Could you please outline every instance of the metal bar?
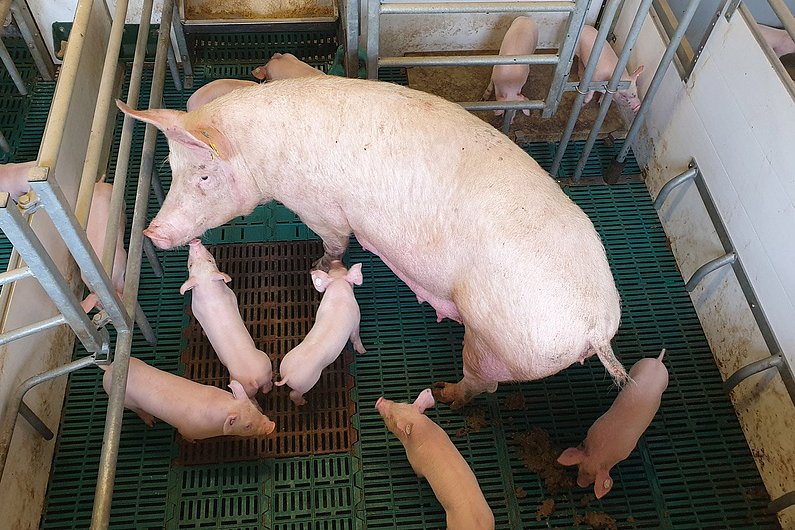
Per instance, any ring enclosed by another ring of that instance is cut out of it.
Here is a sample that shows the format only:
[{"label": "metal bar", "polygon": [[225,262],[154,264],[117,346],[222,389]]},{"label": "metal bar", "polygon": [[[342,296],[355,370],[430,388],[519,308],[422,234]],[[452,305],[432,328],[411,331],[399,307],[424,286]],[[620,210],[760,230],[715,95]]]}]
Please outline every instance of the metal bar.
[{"label": "metal bar", "polygon": [[10,152],[10,146],[2,132],[0,130],[0,150],[4,151],[5,152]]},{"label": "metal bar", "polygon": [[21,416],[46,440],[51,440],[54,436],[54,434],[41,419],[26,404],[23,399],[20,403],[19,414]]},{"label": "metal bar", "polygon": [[[116,77],[116,71],[127,11],[128,0],[117,0],[107,45],[92,123],[85,155],[85,160],[74,211],[75,216],[82,227],[86,227],[90,211],[94,187],[98,176],[99,165],[108,125],[108,116],[112,102],[113,93]],[[109,218],[119,215],[119,210],[110,210]]]},{"label": "metal bar", "polygon": [[653,78],[642,102],[638,113],[633,120],[630,130],[618,155],[612,162],[605,176],[605,180],[617,178],[621,173],[625,159],[633,142],[637,136],[659,88],[667,70],[675,55],[679,45],[699,5],[701,0],[690,0],[686,10],[676,29],[656,70]]},{"label": "metal bar", "polygon": [[503,134],[508,135],[510,128],[510,126],[515,116],[517,111],[513,109],[505,111],[501,127],[501,131]]},{"label": "metal bar", "polygon": [[[602,98],[598,115],[590,132],[574,172],[573,177],[575,183],[579,181],[588,159],[592,148],[595,143],[613,98],[613,94],[617,89],[618,82],[625,71],[631,53],[652,3],[652,0],[642,0],[637,11],[616,66],[609,83],[608,89]],[[614,181],[606,175],[605,180],[610,183],[614,183],[620,175],[620,170]]]},{"label": "metal bar", "polygon": [[172,17],[172,25],[174,32],[176,49],[179,53],[183,69],[184,77],[184,88],[193,88],[193,80],[194,74],[189,51],[180,19],[178,11],[178,7],[175,2]]},{"label": "metal bar", "polygon": [[729,3],[727,8],[725,14],[726,19],[730,21],[732,16],[737,9],[742,0],[731,0]]},{"label": "metal bar", "polygon": [[374,80],[378,79],[379,56],[380,50],[380,30],[381,0],[360,0],[367,3],[367,35],[366,39],[367,45],[367,73],[368,79]]},{"label": "metal bar", "polygon": [[[609,81],[592,81],[587,86],[583,83],[579,82],[572,82],[570,81],[564,84],[564,91],[580,91],[586,93],[590,91],[605,91],[608,87]],[[619,91],[628,89],[631,85],[631,81],[627,80],[621,80],[616,88]]]},{"label": "metal bar", "polygon": [[4,285],[8,283],[20,280],[26,278],[31,277],[32,273],[29,268],[30,267],[22,267],[16,268],[0,274],[0,285]]},{"label": "metal bar", "polygon": [[160,279],[163,275],[163,270],[162,265],[157,255],[156,251],[152,242],[148,237],[144,236],[143,243],[143,250],[152,268],[154,275]]},{"label": "metal bar", "polygon": [[[26,1],[12,0],[10,8],[34,61],[41,76],[45,81],[52,81],[55,77],[55,67],[45,43]],[[5,20],[4,16],[0,21]]]},{"label": "metal bar", "polygon": [[138,302],[136,301],[134,310],[135,312],[135,322],[137,323],[142,334],[149,345],[154,347],[157,343],[157,338],[143,310]]},{"label": "metal bar", "polygon": [[55,305],[61,312],[87,351],[92,352],[98,351],[101,346],[101,338],[93,323],[89,320],[82,308],[55,264],[38,238],[14,204],[5,204],[0,204],[0,227],[14,246],[52,300]]},{"label": "metal bar", "polygon": [[441,14],[464,13],[532,13],[572,12],[577,9],[575,1],[561,2],[527,1],[519,1],[515,2],[460,2],[438,3],[384,3],[379,7],[382,15],[395,14]]},{"label": "metal bar", "polygon": [[[101,456],[91,524],[91,530],[103,530],[108,527],[118,451],[124,400],[129,364],[129,357],[132,340],[132,332],[126,331],[118,334],[115,359],[105,425],[104,440]],[[133,313],[137,298],[140,276],[143,230],[146,219],[157,131],[154,126],[148,124],[145,132],[130,241],[124,293],[124,302],[128,313]],[[166,58],[170,45],[170,29],[173,13],[173,0],[164,0],[162,10],[149,103],[149,108],[157,108],[161,104],[165,78]]]},{"label": "metal bar", "polygon": [[380,58],[378,62],[379,67],[416,67],[449,66],[511,65],[516,64],[541,65],[550,65],[559,64],[559,59],[557,55],[549,54],[533,54],[531,55],[516,55],[512,56],[502,55],[478,55],[456,56],[423,56],[389,57]]},{"label": "metal bar", "polygon": [[57,326],[66,323],[66,318],[61,314],[57,315],[57,316],[47,319],[0,334],[0,346],[11,342]]},{"label": "metal bar", "polygon": [[165,199],[165,194],[161,179],[157,168],[153,168],[152,183],[154,193],[159,205],[163,206],[162,205]]},{"label": "metal bar", "polygon": [[93,356],[87,356],[67,364],[28,379],[19,385],[14,393],[9,397],[8,404],[0,429],[0,477],[2,477],[12,439],[13,433],[19,413],[21,403],[26,393],[31,389],[37,385],[50,380],[88,366],[94,365],[95,361]]},{"label": "metal bar", "polygon": [[686,283],[685,287],[688,292],[692,292],[707,275],[727,265],[731,265],[737,260],[737,256],[735,252],[731,251],[724,255],[709,261],[697,269],[691,277]]},{"label": "metal bar", "polygon": [[791,491],[787,493],[770,502],[768,506],[768,511],[775,514],[791,506],[795,505],[795,491]]},{"label": "metal bar", "polygon": [[[610,23],[613,19],[622,0],[610,0],[605,9],[598,33],[593,46],[592,52],[586,65],[579,86],[586,85],[591,89],[591,81],[606,40]],[[550,173],[553,176],[557,176],[564,155],[582,108],[585,96],[589,90],[582,90],[578,87],[578,93],[575,100],[565,129],[555,155]]]},{"label": "metal bar", "polygon": [[[101,262],[89,243],[85,230],[81,227],[77,219],[69,209],[66,199],[54,179],[48,179],[46,168],[37,167],[31,170],[30,184],[58,230],[62,238],[87,281],[90,289],[95,293],[117,330],[129,330],[132,326],[130,312],[124,310],[109,277],[102,268]],[[28,257],[24,256],[27,262]],[[87,350],[93,352],[97,350]]]},{"label": "metal bar", "polygon": [[503,102],[493,101],[463,102],[457,103],[469,111],[506,110],[520,110],[527,109],[534,110],[543,109],[545,104],[543,100],[531,100],[527,101],[501,101]]},{"label": "metal bar", "polygon": [[[118,150],[114,175],[110,206],[111,211],[120,211],[123,207],[130,153],[135,122],[134,118],[125,115]],[[140,91],[141,80],[153,7],[153,0],[144,0],[142,9],[128,91],[127,104],[137,108]],[[109,216],[108,226],[103,246],[102,263],[107,274],[111,275],[115,254],[115,249],[121,216]]]},{"label": "metal bar", "polygon": [[351,0],[345,0],[343,3],[345,12],[344,25],[343,29],[344,33],[345,65],[345,75],[350,78],[358,78],[359,61],[358,57],[359,33],[358,20],[359,12],[358,3]]},{"label": "metal bar", "polygon": [[167,55],[167,62],[170,73],[176,90],[181,92],[183,89],[180,77],[179,70],[176,59],[175,53],[173,47],[170,46]]},{"label": "metal bar", "polygon": [[[28,92],[23,79],[15,65],[11,56],[1,38],[0,39],[0,58],[6,67],[9,74],[21,95],[26,96]],[[1,24],[4,19],[0,19]]]},{"label": "metal bar", "polygon": [[563,93],[563,86],[567,80],[570,71],[576,45],[583,26],[586,14],[591,3],[591,0],[577,0],[574,10],[569,17],[569,22],[566,35],[559,50],[559,59],[546,100],[545,110],[542,113],[542,118],[550,118],[556,111]]},{"label": "metal bar", "polygon": [[12,0],[0,0],[0,24],[4,23],[10,11],[11,5]]},{"label": "metal bar", "polygon": [[54,169],[65,128],[71,100],[78,72],[79,62],[82,52],[92,7],[94,0],[80,0],[77,6],[73,25],[69,39],[69,45],[67,49],[63,64],[60,69],[57,88],[50,109],[44,134],[42,140],[38,159],[40,165]]},{"label": "metal bar", "polygon": [[784,28],[793,40],[795,40],[795,17],[783,0],[767,0],[771,8],[779,18]]},{"label": "metal bar", "polygon": [[655,209],[659,209],[673,190],[685,182],[692,180],[699,174],[698,167],[690,167],[690,169],[671,179],[661,188],[653,204]]},{"label": "metal bar", "polygon": [[778,369],[783,363],[783,356],[779,353],[751,363],[739,369],[726,380],[723,385],[724,391],[728,394],[741,382],[749,377],[772,368]]}]

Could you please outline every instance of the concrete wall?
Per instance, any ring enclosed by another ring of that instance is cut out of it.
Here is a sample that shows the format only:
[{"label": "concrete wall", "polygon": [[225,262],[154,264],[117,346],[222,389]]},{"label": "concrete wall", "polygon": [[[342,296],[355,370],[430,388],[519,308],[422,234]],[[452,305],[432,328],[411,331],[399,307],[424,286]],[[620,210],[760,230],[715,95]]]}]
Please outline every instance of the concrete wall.
[{"label": "concrete wall", "polygon": [[[795,309],[795,239],[790,232],[795,223],[795,153],[792,147],[795,136],[795,101],[758,43],[744,17],[737,13],[730,22],[721,16],[688,83],[684,85],[674,65],[669,68],[639,141],[632,147],[646,169],[647,185],[654,196],[666,181],[685,170],[690,159],[695,157],[761,304],[791,365],[795,365],[795,326],[791,325]],[[795,455],[791,436],[795,429],[795,411],[778,375],[766,373],[743,383],[733,394],[735,407],[768,491],[773,498],[795,489]],[[730,267],[708,277],[691,296],[724,379],[740,367],[769,354]],[[693,184],[675,190],[659,213],[683,275],[687,280],[700,265],[722,254],[721,246]],[[643,62],[654,70],[667,42],[650,18],[645,24],[630,63],[630,70]],[[639,0],[628,0],[616,30],[621,46]],[[795,528],[795,508],[780,514],[784,528]],[[639,81],[640,94],[644,94],[651,78],[650,74]]]}]

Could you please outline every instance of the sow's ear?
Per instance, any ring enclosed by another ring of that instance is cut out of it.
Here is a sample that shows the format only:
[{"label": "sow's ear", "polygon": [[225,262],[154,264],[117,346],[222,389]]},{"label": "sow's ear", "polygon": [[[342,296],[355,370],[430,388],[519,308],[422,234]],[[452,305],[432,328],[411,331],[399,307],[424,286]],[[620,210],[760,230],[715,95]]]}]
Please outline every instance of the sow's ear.
[{"label": "sow's ear", "polygon": [[146,123],[152,124],[162,131],[168,139],[177,142],[190,149],[203,151],[225,160],[229,158],[231,151],[230,144],[224,135],[214,127],[199,125],[187,125],[191,122],[195,122],[195,113],[191,113],[192,119],[187,118],[190,113],[168,109],[134,110],[120,100],[116,100],[117,106],[126,114]]},{"label": "sow's ear", "polygon": [[558,457],[557,462],[562,465],[567,466],[577,465],[583,461],[585,456],[582,450],[578,448],[568,448]]}]

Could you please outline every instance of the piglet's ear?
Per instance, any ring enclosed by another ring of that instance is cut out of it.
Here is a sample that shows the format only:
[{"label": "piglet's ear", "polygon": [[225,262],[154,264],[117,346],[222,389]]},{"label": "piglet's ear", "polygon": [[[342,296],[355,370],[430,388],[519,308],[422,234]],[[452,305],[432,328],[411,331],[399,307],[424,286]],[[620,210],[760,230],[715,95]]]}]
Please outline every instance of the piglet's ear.
[{"label": "piglet's ear", "polygon": [[567,466],[577,465],[583,461],[585,456],[583,451],[578,448],[568,448],[558,457],[557,462],[562,465]]},{"label": "piglet's ear", "polygon": [[644,70],[645,66],[641,64],[630,76],[630,77],[633,82],[637,82],[638,79]]},{"label": "piglet's ear", "polygon": [[225,283],[229,283],[232,279],[229,275],[220,271],[216,271],[212,276],[212,280],[217,281],[224,281]]},{"label": "piglet's ear", "polygon": [[248,400],[248,396],[246,395],[245,391],[242,386],[239,382],[235,380],[231,380],[229,384],[229,388],[231,389],[233,395],[236,400]]},{"label": "piglet's ear", "polygon": [[433,397],[432,392],[430,388],[426,388],[426,389],[422,391],[416,399],[413,404],[420,414],[424,413],[426,409],[433,408],[435,405],[435,401]]},{"label": "piglet's ear", "polygon": [[600,469],[597,473],[594,486],[594,490],[596,498],[600,499],[606,495],[612,488],[613,482],[610,476],[608,471]]},{"label": "piglet's ear", "polygon": [[357,263],[352,266],[347,272],[346,279],[349,283],[357,285],[361,285],[363,282],[362,267],[362,263]]},{"label": "piglet's ear", "polygon": [[190,290],[198,284],[196,278],[191,276],[184,282],[180,288],[180,294],[183,295],[189,290]]},{"label": "piglet's ear", "polygon": [[311,273],[314,286],[316,290],[323,293],[331,282],[331,278],[329,276],[325,271],[320,270],[316,270]]}]

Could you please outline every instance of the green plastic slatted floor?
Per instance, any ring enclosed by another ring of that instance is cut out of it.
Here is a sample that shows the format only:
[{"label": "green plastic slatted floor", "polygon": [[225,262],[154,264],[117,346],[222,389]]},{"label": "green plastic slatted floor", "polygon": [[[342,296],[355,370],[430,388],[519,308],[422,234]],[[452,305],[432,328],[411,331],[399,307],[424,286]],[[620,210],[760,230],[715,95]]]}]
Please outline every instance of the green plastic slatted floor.
[{"label": "green plastic slatted floor", "polygon": [[[357,383],[352,393],[360,412],[352,418],[361,440],[350,453],[182,468],[171,464],[175,449],[173,429],[160,423],[150,430],[132,413],[125,413],[110,528],[198,528],[322,530],[393,528],[443,528],[444,515],[426,482],[414,477],[398,439],[387,432],[372,405],[380,394],[406,401],[434,381],[459,379],[462,327],[449,321],[438,323],[430,306],[417,304],[414,295],[379,260],[353,244],[347,261],[364,263],[365,284],[355,290],[362,310],[362,339],[369,352],[357,358],[351,368]],[[589,214],[603,237],[623,301],[622,325],[614,343],[626,366],[665,347],[671,380],[659,414],[631,457],[614,470],[615,486],[609,496],[586,509],[611,513],[620,528],[775,528],[775,518],[764,514],[765,500],[758,495],[762,484],[732,409],[721,390],[720,378],[644,184],[636,182],[612,187],[593,185],[565,190]],[[500,529],[575,527],[574,516],[583,513],[581,488],[555,497],[558,506],[549,519],[536,520],[537,505],[547,496],[538,476],[524,469],[511,435],[537,426],[547,431],[560,446],[578,443],[593,420],[608,407],[616,393],[598,362],[591,361],[545,380],[501,387],[496,394],[479,397],[474,404],[487,421],[480,429],[466,428],[466,419],[442,405],[428,413],[447,430],[477,475]],[[84,370],[71,376],[42,528],[88,528],[107,399],[101,387],[99,370]],[[177,292],[186,275],[184,249],[160,254],[166,275],[156,279],[146,261],[143,266],[140,300],[159,338],[157,348],[150,348],[136,331],[132,353],[162,369],[180,373],[179,354],[184,347],[185,299]],[[249,68],[276,51],[289,51],[326,67],[336,45],[325,35],[291,34],[274,36],[208,37],[202,48],[196,86],[219,76],[246,77]],[[207,243],[302,240],[316,237],[281,205],[270,204],[205,235]],[[38,82],[18,112],[26,127],[11,139],[16,161],[34,157],[54,84]],[[595,178],[619,146],[599,143],[584,176]],[[554,152],[554,144],[530,143],[524,148],[547,168]],[[177,93],[168,82],[163,100],[168,108],[183,108],[189,93]],[[163,136],[158,141],[156,159],[166,189],[170,178]],[[127,197],[130,209],[139,166],[132,162]],[[562,167],[568,176],[582,143],[573,145]],[[504,401],[520,394],[527,407],[511,411]],[[137,126],[132,150],[140,151],[144,127]],[[401,71],[386,71],[383,78],[406,83]],[[0,106],[16,96],[0,91]],[[624,172],[638,172],[633,159]],[[159,207],[150,199],[150,218]],[[521,487],[527,496],[514,494]]]}]

